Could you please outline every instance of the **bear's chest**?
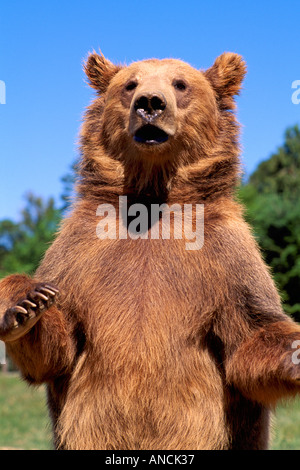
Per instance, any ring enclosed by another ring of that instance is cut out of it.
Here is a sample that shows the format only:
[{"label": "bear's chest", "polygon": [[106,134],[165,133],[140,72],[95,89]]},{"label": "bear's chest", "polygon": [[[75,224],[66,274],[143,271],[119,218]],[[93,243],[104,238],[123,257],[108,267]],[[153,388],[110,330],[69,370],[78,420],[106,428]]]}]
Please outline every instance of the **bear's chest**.
[{"label": "bear's chest", "polygon": [[82,294],[84,301],[83,309],[87,322],[88,332],[92,342],[103,344],[103,337],[107,348],[120,348],[120,355],[124,355],[123,346],[127,348],[131,344],[140,345],[144,352],[148,347],[158,349],[160,344],[163,355],[167,349],[179,350],[179,344],[195,340],[211,317],[211,313],[217,302],[217,295],[216,285],[211,283],[210,267],[205,261],[200,252],[186,250],[184,240],[172,240],[128,239],[102,243],[98,252],[87,250],[82,261],[82,272],[89,272],[89,292],[85,292],[85,281],[78,276],[77,292]]}]

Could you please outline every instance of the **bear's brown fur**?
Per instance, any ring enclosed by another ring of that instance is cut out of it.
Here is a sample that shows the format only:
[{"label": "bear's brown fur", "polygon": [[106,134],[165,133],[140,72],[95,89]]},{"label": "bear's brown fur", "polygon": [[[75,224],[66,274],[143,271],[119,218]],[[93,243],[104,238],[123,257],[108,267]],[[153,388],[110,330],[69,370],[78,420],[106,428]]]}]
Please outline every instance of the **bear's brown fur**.
[{"label": "bear's brown fur", "polygon": [[[66,220],[33,279],[22,275],[9,276],[0,282],[1,308],[0,338],[6,341],[8,351],[29,383],[47,383],[49,408],[53,422],[56,449],[265,449],[268,445],[269,410],[279,399],[299,393],[300,366],[292,361],[292,342],[300,337],[300,328],[283,313],[277,291],[242,214],[242,209],[234,199],[234,189],[239,176],[239,127],[234,114],[234,95],[238,94],[245,71],[245,64],[239,55],[224,52],[207,71],[199,71],[179,60],[148,60],[125,66],[115,66],[101,55],[91,53],[85,65],[88,79],[98,94],[86,113],[81,135],[82,156],[77,187],[78,197],[71,214]],[[114,205],[120,224],[123,216],[118,209],[119,196],[127,196],[129,204],[142,203],[149,208],[153,204],[204,204],[204,244],[200,250],[187,250],[184,237],[158,238],[99,239],[95,233],[100,218],[95,214],[100,203]],[[56,304],[51,305],[56,294],[55,285],[59,290]]]}]

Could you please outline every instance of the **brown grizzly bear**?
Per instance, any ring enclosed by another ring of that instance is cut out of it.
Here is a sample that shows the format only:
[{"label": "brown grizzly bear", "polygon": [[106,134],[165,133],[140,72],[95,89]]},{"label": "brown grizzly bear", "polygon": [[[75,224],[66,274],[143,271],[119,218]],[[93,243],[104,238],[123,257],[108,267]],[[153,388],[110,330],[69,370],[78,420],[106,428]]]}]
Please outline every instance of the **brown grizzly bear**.
[{"label": "brown grizzly bear", "polygon": [[[30,383],[46,383],[56,449],[263,449],[268,447],[269,410],[282,397],[295,395],[300,389],[300,366],[293,359],[293,343],[300,338],[300,328],[283,313],[279,296],[234,196],[234,189],[239,177],[239,127],[234,114],[234,95],[238,94],[245,71],[245,64],[241,57],[232,53],[223,53],[207,71],[200,71],[179,60],[146,60],[126,66],[116,66],[101,55],[92,52],[84,66],[91,86],[97,90],[97,96],[86,112],[81,134],[81,162],[77,188],[78,196],[71,215],[66,220],[33,279],[23,275],[11,275],[0,282],[1,309],[0,338],[6,342],[8,352]],[[189,220],[195,235],[197,205],[204,205],[204,243],[197,249],[187,249],[187,236],[183,228],[175,229],[175,210],[172,214],[170,237],[161,235],[167,223],[160,210],[158,218],[142,220],[135,236],[122,236],[139,210],[161,206],[192,207]],[[153,227],[158,225],[159,236],[148,236]],[[127,198],[127,209],[120,208],[120,197]]]}]

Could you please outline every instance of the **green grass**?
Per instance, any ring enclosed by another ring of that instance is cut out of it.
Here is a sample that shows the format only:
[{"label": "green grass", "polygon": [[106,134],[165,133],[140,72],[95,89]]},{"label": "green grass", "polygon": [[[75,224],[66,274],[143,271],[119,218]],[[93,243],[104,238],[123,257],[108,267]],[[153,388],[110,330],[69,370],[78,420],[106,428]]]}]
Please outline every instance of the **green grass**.
[{"label": "green grass", "polygon": [[[44,387],[35,388],[27,386],[16,374],[12,375],[8,375],[0,374],[0,448],[37,449],[46,450],[52,448],[51,441],[50,423],[46,407],[46,401]],[[291,403],[278,407],[276,414],[273,420],[273,436],[271,449],[276,450],[300,450],[300,399]]]},{"label": "green grass", "polygon": [[273,420],[273,426],[272,450],[300,450],[300,399],[298,399],[278,407]]},{"label": "green grass", "polygon": [[46,399],[44,387],[29,387],[25,382],[20,379],[19,375],[9,375],[0,374],[0,448],[12,448],[28,450],[33,449],[44,450],[51,449],[51,430],[46,405]]}]

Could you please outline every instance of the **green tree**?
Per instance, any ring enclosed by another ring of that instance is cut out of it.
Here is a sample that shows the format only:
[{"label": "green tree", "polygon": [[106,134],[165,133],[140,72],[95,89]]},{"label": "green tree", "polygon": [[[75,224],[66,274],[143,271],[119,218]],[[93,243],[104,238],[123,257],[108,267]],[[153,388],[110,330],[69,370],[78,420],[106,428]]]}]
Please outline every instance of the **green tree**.
[{"label": "green tree", "polygon": [[66,213],[70,207],[74,196],[74,188],[76,180],[77,167],[79,162],[76,159],[70,167],[70,171],[64,175],[61,179],[61,181],[63,185],[63,191],[61,196],[62,204],[63,204],[61,208],[62,212]]},{"label": "green tree", "polygon": [[275,280],[280,290],[285,310],[294,316],[295,320],[300,321],[300,131],[297,125],[288,129],[285,134],[284,143],[268,160],[262,162],[251,176],[246,184],[242,185],[239,191],[239,196],[246,205],[246,217],[249,223],[253,226],[254,232],[260,245],[267,264],[271,267]]},{"label": "green tree", "polygon": [[299,202],[300,188],[300,129],[297,125],[286,130],[284,138],[284,144],[267,160],[262,162],[254,173],[250,176],[249,183],[253,185],[260,194],[268,194],[273,193],[281,195],[285,198],[292,201]]},{"label": "green tree", "polygon": [[53,239],[61,217],[60,211],[55,208],[54,200],[51,198],[46,202],[30,193],[26,197],[26,205],[21,214],[21,218],[20,222],[15,222],[8,220],[4,220],[0,221],[0,278],[16,272],[29,274],[33,274],[40,262],[45,251]]}]

